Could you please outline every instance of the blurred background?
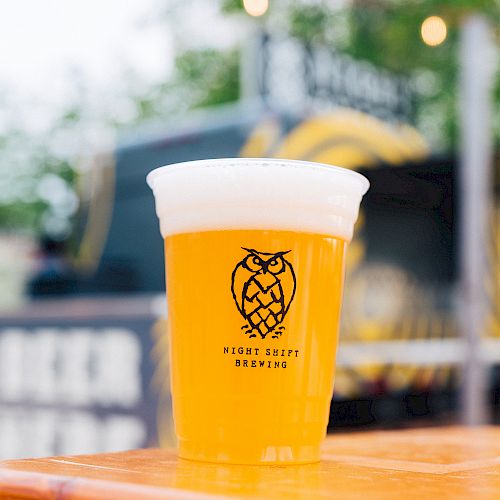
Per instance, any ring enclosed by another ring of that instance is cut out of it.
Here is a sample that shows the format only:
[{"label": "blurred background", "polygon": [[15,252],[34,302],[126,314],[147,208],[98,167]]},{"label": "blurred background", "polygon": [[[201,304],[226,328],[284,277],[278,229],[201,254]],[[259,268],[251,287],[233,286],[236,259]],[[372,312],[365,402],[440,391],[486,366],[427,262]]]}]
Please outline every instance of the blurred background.
[{"label": "blurred background", "polygon": [[0,459],[109,451],[174,442],[171,419],[165,327],[163,251],[151,194],[144,175],[155,166],[193,159],[246,156],[304,159],[340,165],[363,172],[373,185],[364,201],[349,255],[341,340],[329,432],[500,421],[500,79],[499,36],[500,2],[496,0],[151,0],[107,1],[19,0],[1,5],[0,27]]}]

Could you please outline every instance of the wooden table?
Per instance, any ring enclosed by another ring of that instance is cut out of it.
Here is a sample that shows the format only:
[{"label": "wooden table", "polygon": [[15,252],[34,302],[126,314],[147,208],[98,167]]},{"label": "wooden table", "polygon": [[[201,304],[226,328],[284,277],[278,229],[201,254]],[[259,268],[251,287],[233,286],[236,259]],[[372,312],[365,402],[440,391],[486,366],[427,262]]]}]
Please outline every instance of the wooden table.
[{"label": "wooden table", "polygon": [[450,427],[440,428],[358,433],[330,436],[325,443],[322,463],[298,466],[235,466],[197,463],[177,459],[174,451],[150,449],[108,454],[9,461],[0,463],[0,498],[61,499],[143,499],[240,498],[244,497],[297,499],[334,498],[428,499],[437,498],[500,498],[500,428],[492,427],[470,428]]}]

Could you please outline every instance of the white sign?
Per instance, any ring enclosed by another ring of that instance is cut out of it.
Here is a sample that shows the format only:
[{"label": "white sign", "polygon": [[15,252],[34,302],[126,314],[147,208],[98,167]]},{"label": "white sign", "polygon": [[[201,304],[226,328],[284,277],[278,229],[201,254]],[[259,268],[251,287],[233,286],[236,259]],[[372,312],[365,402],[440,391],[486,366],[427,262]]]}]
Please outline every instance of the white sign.
[{"label": "white sign", "polygon": [[[101,451],[112,451],[137,447],[143,443],[146,432],[145,426],[141,419],[126,413],[139,405],[142,399],[141,364],[142,357],[141,346],[134,332],[121,328],[105,328],[101,329],[81,328],[62,329],[58,328],[41,328],[32,330],[23,328],[7,328],[0,331],[0,459],[55,454],[95,453]],[[97,417],[96,408],[107,409],[103,417]]]}]

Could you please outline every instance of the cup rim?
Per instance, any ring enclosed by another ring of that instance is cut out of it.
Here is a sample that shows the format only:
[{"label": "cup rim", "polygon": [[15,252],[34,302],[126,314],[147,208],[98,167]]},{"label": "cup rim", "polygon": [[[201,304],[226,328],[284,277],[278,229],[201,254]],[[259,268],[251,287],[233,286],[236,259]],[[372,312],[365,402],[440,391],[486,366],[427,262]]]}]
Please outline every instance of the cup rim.
[{"label": "cup rim", "polygon": [[149,172],[146,177],[146,181],[150,188],[154,189],[154,182],[158,177],[176,172],[180,170],[186,170],[196,168],[206,168],[232,165],[235,169],[239,166],[265,166],[269,164],[286,168],[300,168],[310,170],[310,169],[339,174],[345,177],[360,183],[362,196],[366,193],[370,185],[368,179],[363,175],[347,168],[334,165],[303,160],[298,160],[279,158],[246,158],[219,158],[205,159],[174,163],[161,166]]}]

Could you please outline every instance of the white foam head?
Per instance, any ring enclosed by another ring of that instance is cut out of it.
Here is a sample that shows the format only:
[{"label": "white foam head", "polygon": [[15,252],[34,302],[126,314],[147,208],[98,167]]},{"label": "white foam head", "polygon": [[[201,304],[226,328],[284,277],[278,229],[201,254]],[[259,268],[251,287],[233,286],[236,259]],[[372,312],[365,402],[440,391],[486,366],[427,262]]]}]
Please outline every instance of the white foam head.
[{"label": "white foam head", "polygon": [[346,169],[329,165],[296,160],[249,158],[202,160],[169,165],[155,169],[147,175],[147,181],[154,193],[157,213],[163,237],[174,234],[201,231],[231,229],[259,229],[288,230],[335,236],[349,241],[352,237],[353,227],[356,220],[361,199],[369,186],[368,180],[362,175]]}]

